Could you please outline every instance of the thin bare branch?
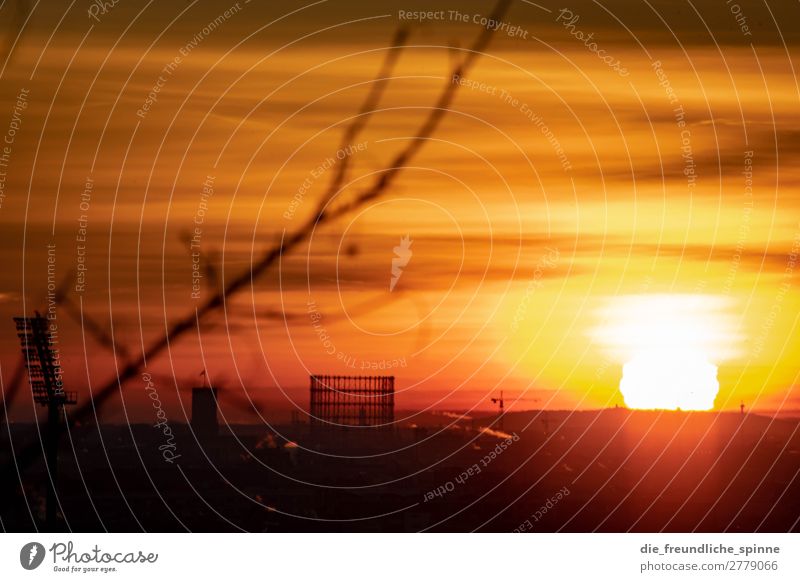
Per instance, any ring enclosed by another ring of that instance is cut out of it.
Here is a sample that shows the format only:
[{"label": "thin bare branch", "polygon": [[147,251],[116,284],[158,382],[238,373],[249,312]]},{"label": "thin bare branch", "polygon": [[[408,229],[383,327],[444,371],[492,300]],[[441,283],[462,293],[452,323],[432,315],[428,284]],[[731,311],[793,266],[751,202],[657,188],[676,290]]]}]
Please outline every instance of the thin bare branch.
[{"label": "thin bare branch", "polygon": [[[271,267],[285,254],[292,250],[309,237],[315,226],[332,220],[385,193],[406,164],[416,155],[439,125],[455,95],[459,84],[451,83],[452,75],[465,75],[489,44],[495,30],[484,28],[471,46],[464,60],[454,68],[435,104],[414,137],[395,157],[391,164],[372,185],[355,197],[353,201],[339,207],[333,212],[326,210],[327,200],[339,190],[346,168],[340,169],[333,179],[327,193],[320,202],[317,213],[309,218],[300,228],[269,250],[247,270],[229,282],[222,291],[213,294],[197,310],[175,322],[164,335],[150,344],[144,352],[124,366],[113,379],[96,391],[92,400],[81,405],[70,416],[70,422],[82,421],[90,417],[129,380],[135,377],[145,367],[145,362],[154,358],[186,332],[195,328],[197,320],[222,307],[228,298],[240,291]],[[342,141],[347,145],[362,130],[369,116],[378,104],[398,55],[398,44],[389,51],[376,82],[360,111],[363,112],[346,131]],[[41,447],[38,443],[22,450],[16,459],[18,466],[25,467],[35,460],[41,452]],[[512,0],[499,0],[492,11],[490,18],[495,21],[500,21]],[[395,42],[404,41],[407,32],[400,30],[395,38]]]}]

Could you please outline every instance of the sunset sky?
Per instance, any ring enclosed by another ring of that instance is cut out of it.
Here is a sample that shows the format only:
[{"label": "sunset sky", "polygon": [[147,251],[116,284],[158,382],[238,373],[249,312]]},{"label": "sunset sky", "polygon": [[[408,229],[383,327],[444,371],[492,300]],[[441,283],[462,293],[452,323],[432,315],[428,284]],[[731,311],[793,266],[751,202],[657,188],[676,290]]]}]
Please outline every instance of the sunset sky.
[{"label": "sunset sky", "polygon": [[[514,1],[488,49],[465,78],[441,126],[380,198],[316,230],[308,241],[217,310],[148,365],[148,371],[178,380],[161,379],[160,394],[170,415],[181,419],[190,387],[205,367],[212,382],[278,410],[307,407],[308,373],[396,375],[399,409],[488,409],[501,388],[515,408],[595,408],[625,403],[618,385],[632,345],[630,327],[658,312],[668,321],[686,320],[703,332],[704,353],[719,372],[715,409],[797,410],[800,349],[797,251],[800,247],[800,85],[791,61],[798,56],[797,4],[738,1],[740,21],[728,3],[708,1],[578,2],[564,3]],[[352,164],[334,208],[367,187],[414,135],[491,10],[492,2],[268,3],[239,1],[161,3],[126,0],[92,19],[88,1],[37,3],[16,44],[9,22],[18,5],[7,0],[0,9],[0,32],[14,47],[0,69],[0,133],[10,140],[7,167],[0,167],[3,278],[0,293],[0,362],[5,383],[20,359],[12,316],[47,308],[47,244],[55,244],[57,281],[83,262],[86,286],[68,297],[109,334],[133,356],[165,331],[167,323],[193,312],[214,289],[207,263],[201,263],[201,299],[192,297],[193,261],[186,239],[198,228],[197,242],[223,280],[232,278],[309,218],[345,154]],[[59,306],[58,321],[66,379],[82,400],[116,373],[113,355]],[[347,152],[337,155],[343,132],[357,113],[401,24],[412,28],[378,109]],[[134,420],[151,421],[142,381],[125,384],[125,413]],[[407,235],[411,256],[390,292],[394,251]],[[443,11],[443,18],[419,23],[399,14],[420,9]],[[11,410],[15,418],[30,418],[28,391]],[[118,397],[102,411],[107,419],[125,419]],[[254,418],[230,408],[231,419]]]}]

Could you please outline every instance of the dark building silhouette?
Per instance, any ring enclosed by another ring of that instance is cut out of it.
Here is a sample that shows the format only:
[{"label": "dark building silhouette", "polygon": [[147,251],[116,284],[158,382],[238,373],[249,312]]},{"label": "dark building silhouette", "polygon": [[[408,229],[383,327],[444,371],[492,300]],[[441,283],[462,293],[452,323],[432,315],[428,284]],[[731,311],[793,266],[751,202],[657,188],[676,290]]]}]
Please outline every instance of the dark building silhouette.
[{"label": "dark building silhouette", "polygon": [[209,387],[198,387],[192,389],[192,409],[191,426],[198,439],[206,439],[218,436],[217,401],[217,389]]}]

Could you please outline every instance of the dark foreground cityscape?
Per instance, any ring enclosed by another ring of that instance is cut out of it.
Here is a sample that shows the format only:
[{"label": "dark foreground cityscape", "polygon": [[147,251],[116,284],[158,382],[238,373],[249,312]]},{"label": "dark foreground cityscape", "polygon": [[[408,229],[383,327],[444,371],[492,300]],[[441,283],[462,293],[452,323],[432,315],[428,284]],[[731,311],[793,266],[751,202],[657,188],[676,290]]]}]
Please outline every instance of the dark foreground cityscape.
[{"label": "dark foreground cityscape", "polygon": [[[74,427],[60,445],[58,530],[130,532],[140,531],[369,532],[447,531],[522,532],[691,532],[797,532],[800,515],[800,482],[797,478],[800,443],[797,419],[773,419],[755,414],[630,411],[622,408],[597,411],[535,411],[506,414],[501,432],[495,415],[470,419],[431,414],[409,415],[414,422],[372,436],[357,428],[314,433],[305,421],[269,429],[245,425],[220,427],[174,424],[174,447],[165,447],[163,431],[146,424]],[[24,474],[23,488],[4,498],[0,518],[6,531],[45,530],[46,471],[43,462]],[[38,441],[36,425],[14,423],[9,429],[17,449]],[[14,480],[13,457],[4,445],[1,458],[9,482]]]},{"label": "dark foreground cityscape", "polygon": [[[783,0],[391,0],[186,0],[0,0],[0,533],[0,572],[69,566],[52,548],[104,546],[103,552],[162,554],[158,568],[129,568],[117,581],[195,576],[191,568],[237,580],[270,539],[293,544],[292,536],[134,536],[139,532],[358,532],[633,533],[625,536],[366,536],[348,548],[381,563],[356,562],[364,579],[412,565],[429,538],[460,538],[425,548],[465,554],[418,567],[432,579],[506,579],[512,552],[522,579],[546,554],[551,568],[536,577],[572,580],[565,567],[614,570],[621,559],[632,576],[658,555],[659,567],[686,566],[679,556],[637,551],[683,540],[649,533],[731,533],[744,546],[780,547],[780,573],[800,581],[800,554],[789,532],[800,533],[800,190],[800,2]],[[328,568],[332,561],[310,559],[350,536],[306,536],[299,561],[274,549],[267,562]],[[464,547],[490,540],[481,564]],[[235,537],[258,549],[230,558]],[[301,577],[264,569],[267,580]],[[458,563],[470,576],[440,572]],[[559,555],[538,541],[563,544]]]}]

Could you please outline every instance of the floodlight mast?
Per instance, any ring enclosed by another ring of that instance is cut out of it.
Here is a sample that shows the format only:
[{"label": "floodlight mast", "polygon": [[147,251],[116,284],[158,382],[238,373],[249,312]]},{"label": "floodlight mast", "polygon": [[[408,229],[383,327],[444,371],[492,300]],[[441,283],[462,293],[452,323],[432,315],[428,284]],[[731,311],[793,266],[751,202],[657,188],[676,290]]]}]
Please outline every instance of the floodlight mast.
[{"label": "floodlight mast", "polygon": [[58,499],[56,493],[57,488],[59,431],[58,427],[64,406],[77,404],[77,392],[67,392],[63,389],[61,369],[58,356],[57,339],[46,318],[36,312],[34,317],[14,317],[23,356],[28,373],[34,402],[48,408],[48,417],[44,446],[47,471],[46,525],[51,531],[56,528]]}]

